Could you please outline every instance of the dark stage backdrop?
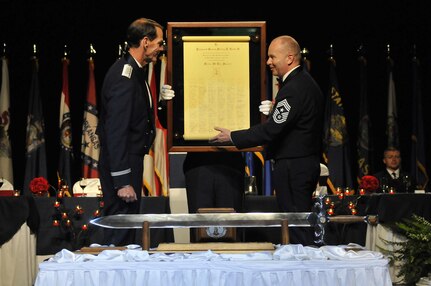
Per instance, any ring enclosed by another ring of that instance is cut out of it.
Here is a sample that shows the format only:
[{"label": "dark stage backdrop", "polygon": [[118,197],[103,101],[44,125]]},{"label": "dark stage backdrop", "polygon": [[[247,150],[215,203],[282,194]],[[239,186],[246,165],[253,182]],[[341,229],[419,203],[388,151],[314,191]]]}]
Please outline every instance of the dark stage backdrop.
[{"label": "dark stage backdrop", "polygon": [[[391,44],[391,55],[395,63],[394,72],[399,119],[399,125],[404,168],[409,169],[411,118],[411,47],[416,44],[418,57],[421,62],[420,72],[423,79],[422,91],[425,126],[431,126],[430,106],[431,80],[431,22],[425,1],[361,1],[353,3],[342,1],[312,1],[264,2],[260,5],[239,6],[232,1],[193,2],[179,1],[174,5],[159,1],[105,1],[83,0],[66,1],[58,0],[34,1],[0,0],[0,42],[7,44],[7,54],[9,58],[11,128],[10,135],[12,142],[15,183],[16,188],[22,188],[25,164],[25,129],[31,78],[32,45],[37,44],[39,61],[40,90],[45,116],[49,179],[52,184],[56,181],[59,147],[59,107],[62,79],[61,60],[64,44],[68,45],[70,52],[69,82],[74,150],[76,161],[74,170],[77,180],[80,175],[80,150],[83,109],[87,91],[88,73],[87,59],[90,42],[96,50],[95,63],[96,88],[99,96],[104,74],[117,57],[118,45],[123,42],[126,28],[137,17],[153,18],[166,26],[167,22],[184,21],[267,21],[267,41],[281,34],[290,34],[310,51],[311,73],[317,80],[326,95],[328,91],[329,79],[328,51],[330,44],[334,45],[340,91],[343,98],[353,161],[356,157],[356,137],[359,113],[359,68],[356,51],[360,45],[364,45],[368,62],[368,99],[373,130],[372,136],[375,144],[375,168],[382,168],[381,155],[386,143],[385,131],[387,96],[386,57],[387,44]],[[427,152],[427,167],[431,165],[431,152]],[[430,128],[426,128],[426,142],[430,141]]]}]

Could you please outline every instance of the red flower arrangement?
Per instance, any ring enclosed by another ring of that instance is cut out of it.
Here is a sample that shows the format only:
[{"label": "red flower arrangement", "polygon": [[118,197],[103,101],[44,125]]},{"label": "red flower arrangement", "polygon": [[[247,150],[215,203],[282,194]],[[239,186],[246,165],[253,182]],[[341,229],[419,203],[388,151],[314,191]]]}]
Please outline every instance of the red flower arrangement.
[{"label": "red flower arrangement", "polygon": [[32,179],[29,185],[29,187],[32,193],[38,195],[45,195],[45,193],[47,193],[50,186],[47,180],[43,177],[37,177]]},{"label": "red flower arrangement", "polygon": [[366,175],[361,178],[361,183],[359,187],[360,188],[362,188],[368,193],[376,192],[379,187],[379,181],[375,176],[367,175]]}]

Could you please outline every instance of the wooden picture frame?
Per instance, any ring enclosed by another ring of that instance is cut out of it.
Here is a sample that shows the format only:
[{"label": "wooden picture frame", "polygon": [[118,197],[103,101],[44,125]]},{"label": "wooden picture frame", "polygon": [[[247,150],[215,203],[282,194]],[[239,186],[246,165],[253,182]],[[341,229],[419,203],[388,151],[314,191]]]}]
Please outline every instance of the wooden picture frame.
[{"label": "wooden picture frame", "polygon": [[[259,111],[258,107],[261,101],[266,99],[266,22],[262,21],[254,22],[167,22],[167,82],[172,84],[176,97],[167,103],[168,152],[206,152],[229,151],[260,151],[264,149],[260,146],[238,150],[235,146],[215,145],[208,142],[209,135],[192,134],[203,125],[205,132],[212,132],[217,134],[212,127],[217,126],[229,128],[233,130],[246,128],[264,121],[265,117]],[[208,74],[208,68],[214,71],[215,76],[204,83],[194,81],[195,77],[189,74],[201,76]],[[212,108],[215,113],[206,108],[201,108],[203,100],[195,95],[203,95],[207,97],[206,103],[213,107],[212,102],[216,102],[216,107]],[[247,127],[233,128],[217,121],[226,121],[230,124],[241,124]],[[221,92],[213,92],[213,88],[208,88],[208,84],[217,88],[221,86]],[[236,116],[234,120],[223,119],[223,115]],[[190,108],[191,104],[197,109],[198,117]],[[200,121],[200,116],[208,116],[207,120]],[[232,102],[228,102],[232,93],[235,97]],[[245,68],[241,63],[249,64]],[[240,80],[236,82],[237,73]],[[223,50],[221,54],[218,47]],[[199,128],[193,128],[198,124]]]}]

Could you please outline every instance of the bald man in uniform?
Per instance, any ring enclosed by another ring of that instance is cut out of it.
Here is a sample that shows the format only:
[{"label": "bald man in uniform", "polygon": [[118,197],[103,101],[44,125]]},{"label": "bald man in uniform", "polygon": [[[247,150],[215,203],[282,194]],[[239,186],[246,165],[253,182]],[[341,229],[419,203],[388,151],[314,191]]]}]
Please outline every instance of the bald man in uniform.
[{"label": "bald man in uniform", "polygon": [[[271,70],[273,75],[278,77],[280,81],[280,86],[274,102],[269,112],[267,121],[244,130],[231,131],[225,128],[215,127],[220,133],[209,140],[214,143],[225,143],[230,142],[240,149],[261,145],[265,145],[265,157],[273,160],[273,182],[279,209],[283,212],[309,212],[312,208],[312,194],[315,189],[319,178],[320,168],[320,151],[322,138],[324,98],[320,88],[301,63],[300,47],[296,40],[289,35],[276,37],[271,43],[268,49],[268,57],[267,64]],[[309,228],[298,227],[289,229],[290,243],[299,243],[305,245],[314,244],[313,229]],[[260,106],[261,113],[266,109]]]}]

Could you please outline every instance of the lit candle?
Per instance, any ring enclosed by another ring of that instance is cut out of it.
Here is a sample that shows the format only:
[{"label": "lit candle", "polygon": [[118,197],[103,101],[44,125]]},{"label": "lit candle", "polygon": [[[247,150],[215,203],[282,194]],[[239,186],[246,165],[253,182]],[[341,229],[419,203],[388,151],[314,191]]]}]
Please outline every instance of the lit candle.
[{"label": "lit candle", "polygon": [[360,188],[359,193],[361,195],[365,195],[365,189],[364,188]]},{"label": "lit candle", "polygon": [[86,231],[88,228],[87,224],[84,224],[84,226],[83,224],[81,229],[84,231]]},{"label": "lit candle", "polygon": [[53,221],[52,225],[56,227],[58,227],[60,224],[58,220],[53,220]]},{"label": "lit candle", "polygon": [[351,195],[351,191],[350,188],[346,187],[344,194],[347,196]]},{"label": "lit candle", "polygon": [[84,212],[84,211],[80,205],[77,205],[75,208],[75,212],[78,214],[83,214]]},{"label": "lit candle", "polygon": [[58,208],[60,206],[60,202],[59,201],[55,201],[54,206],[56,208]]}]

